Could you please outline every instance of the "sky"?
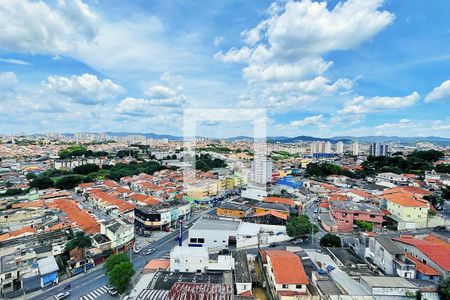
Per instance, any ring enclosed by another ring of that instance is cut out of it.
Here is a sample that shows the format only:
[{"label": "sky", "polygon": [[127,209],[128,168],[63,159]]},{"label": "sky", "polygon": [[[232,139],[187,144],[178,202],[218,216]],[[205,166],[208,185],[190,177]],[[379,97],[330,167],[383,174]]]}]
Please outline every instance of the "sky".
[{"label": "sky", "polygon": [[[261,118],[261,109],[265,111],[264,121],[269,136],[287,136],[310,135],[319,137],[381,135],[450,137],[450,24],[448,20],[449,0],[421,0],[271,1],[261,0],[255,1],[111,0],[0,0],[0,134],[61,132],[98,132],[107,131],[140,132],[181,135],[186,122],[184,111],[198,108],[198,132],[203,135],[221,137],[252,134],[254,123],[253,117]],[[225,112],[237,116],[244,116],[242,121],[216,120],[210,112],[223,108],[235,109]],[[246,113],[257,109],[258,114]]]}]

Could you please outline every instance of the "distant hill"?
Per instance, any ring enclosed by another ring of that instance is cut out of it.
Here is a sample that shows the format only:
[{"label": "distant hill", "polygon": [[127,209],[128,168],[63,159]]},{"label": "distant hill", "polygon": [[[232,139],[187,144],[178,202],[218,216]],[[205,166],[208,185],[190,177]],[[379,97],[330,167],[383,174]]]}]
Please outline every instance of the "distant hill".
[{"label": "distant hill", "polygon": [[[362,136],[358,137],[348,136],[337,136],[329,138],[325,138],[309,136],[298,136],[294,137],[280,136],[267,136],[267,141],[271,143],[291,143],[300,142],[327,141],[334,143],[341,141],[348,144],[354,141],[357,141],[365,143],[377,142],[384,143],[392,143],[394,142],[406,144],[414,144],[418,142],[428,142],[440,145],[450,145],[450,138],[430,136],[426,137],[410,137],[388,136]],[[111,131],[106,133],[110,136],[119,136],[142,135],[147,138],[156,139],[167,139],[171,141],[179,141],[184,140],[182,136],[169,135],[165,134],[130,132],[113,132]],[[253,140],[253,137],[245,136],[237,136],[226,138],[224,139],[230,141],[243,140]],[[67,136],[73,136],[73,133],[63,133]]]}]

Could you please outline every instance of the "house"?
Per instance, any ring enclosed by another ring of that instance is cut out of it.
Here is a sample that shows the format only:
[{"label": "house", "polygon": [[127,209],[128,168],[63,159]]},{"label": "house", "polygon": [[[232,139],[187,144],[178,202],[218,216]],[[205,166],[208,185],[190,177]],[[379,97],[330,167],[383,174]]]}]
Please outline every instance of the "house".
[{"label": "house", "polygon": [[368,257],[370,257],[371,261],[381,269],[384,274],[392,276],[397,276],[414,279],[415,277],[415,265],[411,260],[407,259],[405,252],[394,242],[388,236],[374,236],[369,238],[369,253]]},{"label": "house", "polygon": [[410,180],[409,178],[395,173],[390,172],[386,172],[384,173],[380,173],[376,175],[375,180],[378,183],[382,182],[386,182],[397,185],[408,185],[408,183]]},{"label": "house", "polygon": [[390,189],[385,191],[382,196],[381,195],[383,203],[380,203],[380,207],[385,206],[390,215],[387,216],[392,219],[397,225],[397,230],[403,230],[407,229],[412,230],[418,228],[424,228],[428,227],[427,220],[428,222],[428,211],[430,207],[429,203],[416,195],[403,190]]},{"label": "house", "polygon": [[[450,243],[431,235],[429,235],[421,239],[410,236],[402,236],[398,238],[393,238],[394,241],[407,253],[414,257],[419,261],[439,272],[440,276],[444,277],[450,274]],[[435,279],[433,276],[431,280]]]},{"label": "house", "polygon": [[58,284],[59,280],[58,274],[59,268],[54,257],[55,256],[48,256],[37,261],[40,277],[41,275],[41,286],[42,288],[53,284]]},{"label": "house", "polygon": [[230,255],[218,255],[216,260],[210,258],[208,248],[204,247],[175,246],[170,253],[170,272],[182,272],[201,273],[212,270],[219,271],[229,271],[233,270],[235,265],[234,258]]},{"label": "house", "polygon": [[106,236],[110,240],[111,244],[111,248],[117,251],[126,251],[128,247],[133,245],[134,241],[134,225],[125,219],[118,218],[111,220],[107,221],[100,224],[100,233]]},{"label": "house", "polygon": [[276,211],[287,216],[289,216],[290,212],[289,206],[280,203],[260,202],[254,206],[255,213],[262,213],[272,211]]},{"label": "house", "polygon": [[291,252],[283,250],[265,250],[267,262],[265,269],[271,290],[275,298],[280,300],[287,299],[295,299],[300,296],[307,295],[309,294],[307,287],[309,281],[299,257]]},{"label": "house", "polygon": [[290,207],[295,207],[295,203],[293,199],[289,198],[279,197],[270,196],[272,197],[267,197],[263,199],[263,202],[270,203],[278,203],[289,206]]},{"label": "house", "polygon": [[330,201],[330,212],[337,226],[337,232],[352,232],[354,225],[357,221],[361,221],[368,222],[372,224],[374,228],[381,228],[382,223],[384,214],[382,212],[379,208],[369,204],[363,203],[356,203],[352,201]]},{"label": "house", "polygon": [[243,218],[247,216],[251,211],[251,207],[248,205],[231,202],[224,202],[220,204],[220,205],[216,210],[216,214],[219,216],[229,217],[236,218]]},{"label": "house", "polygon": [[237,251],[235,257],[235,264],[234,279],[236,290],[236,295],[252,295],[252,279],[248,263],[247,255],[245,251]]}]

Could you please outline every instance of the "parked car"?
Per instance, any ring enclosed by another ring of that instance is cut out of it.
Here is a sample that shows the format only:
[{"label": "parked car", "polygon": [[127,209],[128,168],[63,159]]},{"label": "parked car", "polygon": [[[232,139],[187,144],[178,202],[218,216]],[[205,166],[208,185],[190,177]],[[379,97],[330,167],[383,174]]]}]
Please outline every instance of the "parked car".
[{"label": "parked car", "polygon": [[317,208],[313,211],[316,215],[318,213],[318,209]]},{"label": "parked car", "polygon": [[156,250],[152,248],[150,250],[149,248],[146,252],[146,255],[149,255],[155,252]]},{"label": "parked car", "polygon": [[303,239],[300,238],[295,240],[291,243],[294,244],[299,244],[303,243]]},{"label": "parked car", "polygon": [[59,293],[55,295],[54,294],[54,299],[59,300],[67,298],[70,296],[70,292],[62,292],[60,293]]},{"label": "parked car", "polygon": [[108,289],[108,293],[113,296],[117,295],[118,294],[118,290],[115,288],[110,286],[106,289]]},{"label": "parked car", "polygon": [[136,254],[140,253],[142,249],[137,247],[133,250],[135,254]]}]

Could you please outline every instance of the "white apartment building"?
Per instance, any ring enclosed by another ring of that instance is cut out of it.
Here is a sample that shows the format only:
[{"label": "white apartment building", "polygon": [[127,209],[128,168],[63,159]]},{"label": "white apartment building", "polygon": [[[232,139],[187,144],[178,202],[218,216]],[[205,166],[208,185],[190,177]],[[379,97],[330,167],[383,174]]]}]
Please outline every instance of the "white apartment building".
[{"label": "white apartment building", "polygon": [[252,182],[257,184],[264,185],[272,180],[273,164],[271,160],[265,159],[261,159],[255,158],[251,163],[251,180]]},{"label": "white apartment building", "polygon": [[358,141],[354,141],[354,143],[352,145],[352,153],[354,156],[358,156],[359,154],[359,145]]},{"label": "white apartment building", "polygon": [[341,141],[340,141],[336,143],[336,152],[339,156],[340,155],[344,154],[344,143]]},{"label": "white apartment building", "polygon": [[331,144],[330,142],[320,141],[315,141],[311,143],[311,154],[318,153],[331,153]]}]

